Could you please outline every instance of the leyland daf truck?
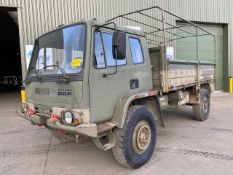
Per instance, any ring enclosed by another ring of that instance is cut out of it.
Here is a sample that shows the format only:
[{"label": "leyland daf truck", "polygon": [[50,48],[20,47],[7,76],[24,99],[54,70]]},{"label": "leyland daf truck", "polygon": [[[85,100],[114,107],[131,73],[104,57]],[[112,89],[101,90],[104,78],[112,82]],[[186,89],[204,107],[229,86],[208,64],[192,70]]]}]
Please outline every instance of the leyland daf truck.
[{"label": "leyland daf truck", "polygon": [[[35,40],[33,53],[22,91],[22,106],[19,112],[20,116],[28,120],[34,125],[44,126],[50,130],[54,136],[64,141],[69,140],[77,141],[89,137],[100,150],[112,150],[115,159],[122,165],[136,169],[145,164],[151,157],[155,149],[158,125],[164,127],[162,109],[167,108],[175,109],[185,105],[192,106],[194,119],[204,121],[208,118],[210,109],[210,99],[211,93],[214,89],[215,73],[215,63],[200,62],[199,41],[201,37],[209,36],[215,45],[215,36],[197,25],[157,6],[139,10],[117,16],[104,22],[100,22],[95,19],[82,21],[68,25],[63,25],[41,36]],[[193,38],[191,45],[196,46],[195,59],[191,61],[182,61],[176,58],[176,54],[168,51],[175,47],[178,40]],[[125,26],[116,24],[124,21],[128,21]],[[177,21],[182,22],[182,25],[176,25]]]}]

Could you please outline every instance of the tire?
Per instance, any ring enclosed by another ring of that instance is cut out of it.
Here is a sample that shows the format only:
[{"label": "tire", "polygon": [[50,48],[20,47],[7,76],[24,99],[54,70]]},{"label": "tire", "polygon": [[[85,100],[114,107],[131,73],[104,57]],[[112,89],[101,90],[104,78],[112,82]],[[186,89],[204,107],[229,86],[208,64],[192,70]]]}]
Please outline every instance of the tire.
[{"label": "tire", "polygon": [[153,153],[155,148],[157,131],[156,122],[152,112],[146,107],[136,105],[129,108],[127,114],[126,120],[123,128],[117,128],[113,131],[116,137],[116,145],[112,148],[113,154],[118,163],[124,166],[135,169],[140,167],[144,165],[151,157]]},{"label": "tire", "polygon": [[194,118],[195,119],[200,121],[204,121],[208,119],[210,108],[210,94],[208,90],[206,89],[201,89],[200,92],[200,104],[196,105],[193,106]]}]

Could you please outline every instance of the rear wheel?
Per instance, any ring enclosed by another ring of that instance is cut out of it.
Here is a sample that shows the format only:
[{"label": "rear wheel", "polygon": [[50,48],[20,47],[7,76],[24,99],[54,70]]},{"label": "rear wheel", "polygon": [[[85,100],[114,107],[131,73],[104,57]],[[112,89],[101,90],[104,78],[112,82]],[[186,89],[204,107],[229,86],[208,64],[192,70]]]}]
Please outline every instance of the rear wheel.
[{"label": "rear wheel", "polygon": [[208,118],[210,109],[210,95],[208,90],[206,89],[201,89],[200,92],[200,104],[196,105],[193,106],[194,117],[195,119],[200,121],[204,121]]},{"label": "rear wheel", "polygon": [[145,164],[150,158],[153,154],[156,142],[156,122],[152,112],[148,108],[141,106],[136,105],[129,108],[124,126],[123,128],[117,128],[113,131],[116,137],[116,145],[112,149],[115,159],[122,165],[133,168],[138,168]]}]

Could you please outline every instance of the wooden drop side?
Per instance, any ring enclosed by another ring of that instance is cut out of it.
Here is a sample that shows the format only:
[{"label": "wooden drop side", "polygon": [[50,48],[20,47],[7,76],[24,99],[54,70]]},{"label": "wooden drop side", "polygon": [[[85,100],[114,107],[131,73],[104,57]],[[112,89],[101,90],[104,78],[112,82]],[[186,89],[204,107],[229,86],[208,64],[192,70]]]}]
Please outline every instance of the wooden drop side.
[{"label": "wooden drop side", "polygon": [[[180,89],[196,85],[198,84],[198,74],[200,75],[199,78],[200,84],[210,83],[214,82],[215,78],[215,64],[213,63],[208,63],[200,62],[200,64],[199,65],[197,61],[184,61],[174,60],[172,61],[166,60],[166,56],[165,48],[162,47],[158,48],[150,48],[149,51],[151,61],[152,69],[152,74],[153,88],[164,93],[166,93]],[[198,72],[199,69],[199,74]]]}]

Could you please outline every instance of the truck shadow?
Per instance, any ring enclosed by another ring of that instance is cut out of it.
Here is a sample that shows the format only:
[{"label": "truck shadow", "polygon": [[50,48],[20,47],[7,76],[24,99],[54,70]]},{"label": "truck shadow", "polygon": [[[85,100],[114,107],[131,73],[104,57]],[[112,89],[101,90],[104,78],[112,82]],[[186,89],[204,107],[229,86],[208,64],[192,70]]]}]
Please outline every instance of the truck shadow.
[{"label": "truck shadow", "polygon": [[167,120],[168,122],[172,119],[175,118],[173,119],[180,120],[178,119],[183,120],[193,120],[191,121],[195,120],[193,118],[193,112],[191,107],[183,107],[177,110],[178,109],[166,109],[162,110],[163,117],[166,123]]}]

